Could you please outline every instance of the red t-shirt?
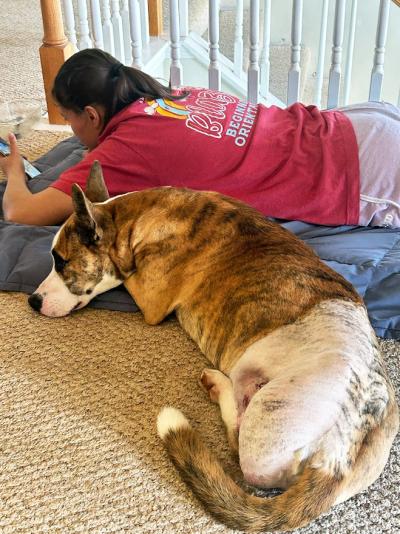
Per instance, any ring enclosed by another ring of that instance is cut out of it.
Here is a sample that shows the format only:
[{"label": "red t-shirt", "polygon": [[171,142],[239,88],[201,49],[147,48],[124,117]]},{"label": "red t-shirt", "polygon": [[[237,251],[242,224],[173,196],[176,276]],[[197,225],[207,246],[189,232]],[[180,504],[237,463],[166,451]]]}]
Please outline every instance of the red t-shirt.
[{"label": "red t-shirt", "polygon": [[171,185],[203,190],[214,190],[246,202],[268,216],[327,225],[357,224],[359,216],[359,168],[357,143],[351,123],[345,115],[337,111],[320,111],[316,106],[307,106],[297,103],[285,109],[273,106],[254,105],[227,94],[212,90],[191,88],[186,99],[175,101],[164,100],[148,101],[141,99],[128,106],[112,118],[100,137],[98,146],[86,155],[82,161],[62,174],[52,186],[70,195],[72,183],[76,182],[84,189],[91,164],[96,158],[102,164],[105,181],[111,196],[152,187]]}]

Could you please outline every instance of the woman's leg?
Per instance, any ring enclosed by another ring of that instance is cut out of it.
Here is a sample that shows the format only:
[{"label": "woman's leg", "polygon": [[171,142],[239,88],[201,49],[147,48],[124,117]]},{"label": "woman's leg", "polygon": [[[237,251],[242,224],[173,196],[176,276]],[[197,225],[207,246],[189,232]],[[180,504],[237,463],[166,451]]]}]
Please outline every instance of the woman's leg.
[{"label": "woman's leg", "polygon": [[391,104],[380,102],[368,102],[364,104],[360,104],[339,108],[351,121],[354,129],[359,149],[360,173],[360,214],[359,225],[368,226],[400,227],[400,109]]}]

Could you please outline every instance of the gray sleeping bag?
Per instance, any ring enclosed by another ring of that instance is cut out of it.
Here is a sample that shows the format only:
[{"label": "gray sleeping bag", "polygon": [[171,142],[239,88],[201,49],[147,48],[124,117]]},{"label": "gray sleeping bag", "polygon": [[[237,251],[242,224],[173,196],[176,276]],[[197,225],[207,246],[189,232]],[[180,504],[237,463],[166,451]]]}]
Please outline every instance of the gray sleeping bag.
[{"label": "gray sleeping bag", "polygon": [[[343,226],[339,227],[325,227],[293,221],[280,223],[285,227],[296,234],[314,249],[321,259],[352,283],[365,300],[373,327],[379,336],[392,339],[400,339],[400,230]],[[0,220],[0,290],[32,293],[53,267],[50,250],[53,237],[58,227],[39,227],[9,223]],[[34,163],[43,173],[28,183],[33,193],[42,190],[58,177],[61,172],[81,160],[83,148],[76,138],[70,138],[60,143],[47,154]],[[121,286],[95,298],[89,305],[93,307],[124,311],[138,311],[137,307],[125,289]],[[4,184],[0,184],[0,198],[4,190]]]}]

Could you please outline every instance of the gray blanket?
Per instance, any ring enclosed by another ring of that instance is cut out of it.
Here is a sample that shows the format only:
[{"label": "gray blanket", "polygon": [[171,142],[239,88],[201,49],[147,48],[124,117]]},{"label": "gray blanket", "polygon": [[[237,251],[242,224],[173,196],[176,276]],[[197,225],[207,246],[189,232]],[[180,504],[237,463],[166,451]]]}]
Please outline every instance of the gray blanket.
[{"label": "gray blanket", "polygon": [[[54,226],[40,227],[10,223],[0,220],[0,290],[9,291],[21,291],[29,294],[33,292],[49,273],[52,267],[52,258],[50,252],[52,240],[59,227]],[[63,171],[77,163],[81,160],[84,148],[76,137],[72,137],[61,142],[46,154],[33,163],[42,172],[39,176],[29,181],[28,186],[32,192],[38,192],[49,186]],[[124,311],[138,311],[137,306],[125,289],[121,286],[93,299],[89,305],[96,308],[100,308]],[[5,188],[5,183],[0,183],[0,202]]]},{"label": "gray blanket", "polygon": [[[373,327],[379,336],[392,339],[400,339],[400,230],[341,226],[342,227],[326,227],[297,222],[279,222],[309,244],[326,263],[341,274],[354,285],[365,301]],[[50,272],[52,265],[50,251],[52,239],[58,227],[38,227],[8,223],[0,220],[0,290],[31,293]],[[28,183],[33,193],[44,189],[65,169],[81,160],[83,148],[75,137],[62,142],[47,154],[34,163],[43,173]],[[137,311],[138,308],[124,288],[117,288],[93,299],[89,306],[124,311]],[[0,183],[0,197],[5,186]]]}]

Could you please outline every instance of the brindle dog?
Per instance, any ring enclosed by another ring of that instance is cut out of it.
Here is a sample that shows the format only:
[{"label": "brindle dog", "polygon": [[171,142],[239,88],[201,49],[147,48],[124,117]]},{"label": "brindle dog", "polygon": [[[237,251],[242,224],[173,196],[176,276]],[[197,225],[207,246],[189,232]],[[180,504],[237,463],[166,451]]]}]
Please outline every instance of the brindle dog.
[{"label": "brindle dog", "polygon": [[245,480],[255,486],[284,488],[283,494],[265,499],[247,494],[228,476],[180,411],[166,407],[158,417],[158,431],[175,465],[207,510],[230,527],[252,532],[293,529],[306,524],[336,504],[367,488],[383,471],[398,425],[398,409],[373,330],[360,297],[347,281],[320,261],[313,251],[293,235],[242,203],[216,193],[170,188],[161,188],[131,193],[109,200],[99,165],[93,167],[86,196],[78,186],[73,187],[74,212],[53,239],[54,269],[29,300],[32,306],[48,316],[61,316],[87,304],[94,296],[123,282],[142,311],[146,322],[156,325],[174,310],[184,330],[193,338],[217,370],[204,370],[201,380],[212,400],[219,403],[231,446],[237,451]]}]

